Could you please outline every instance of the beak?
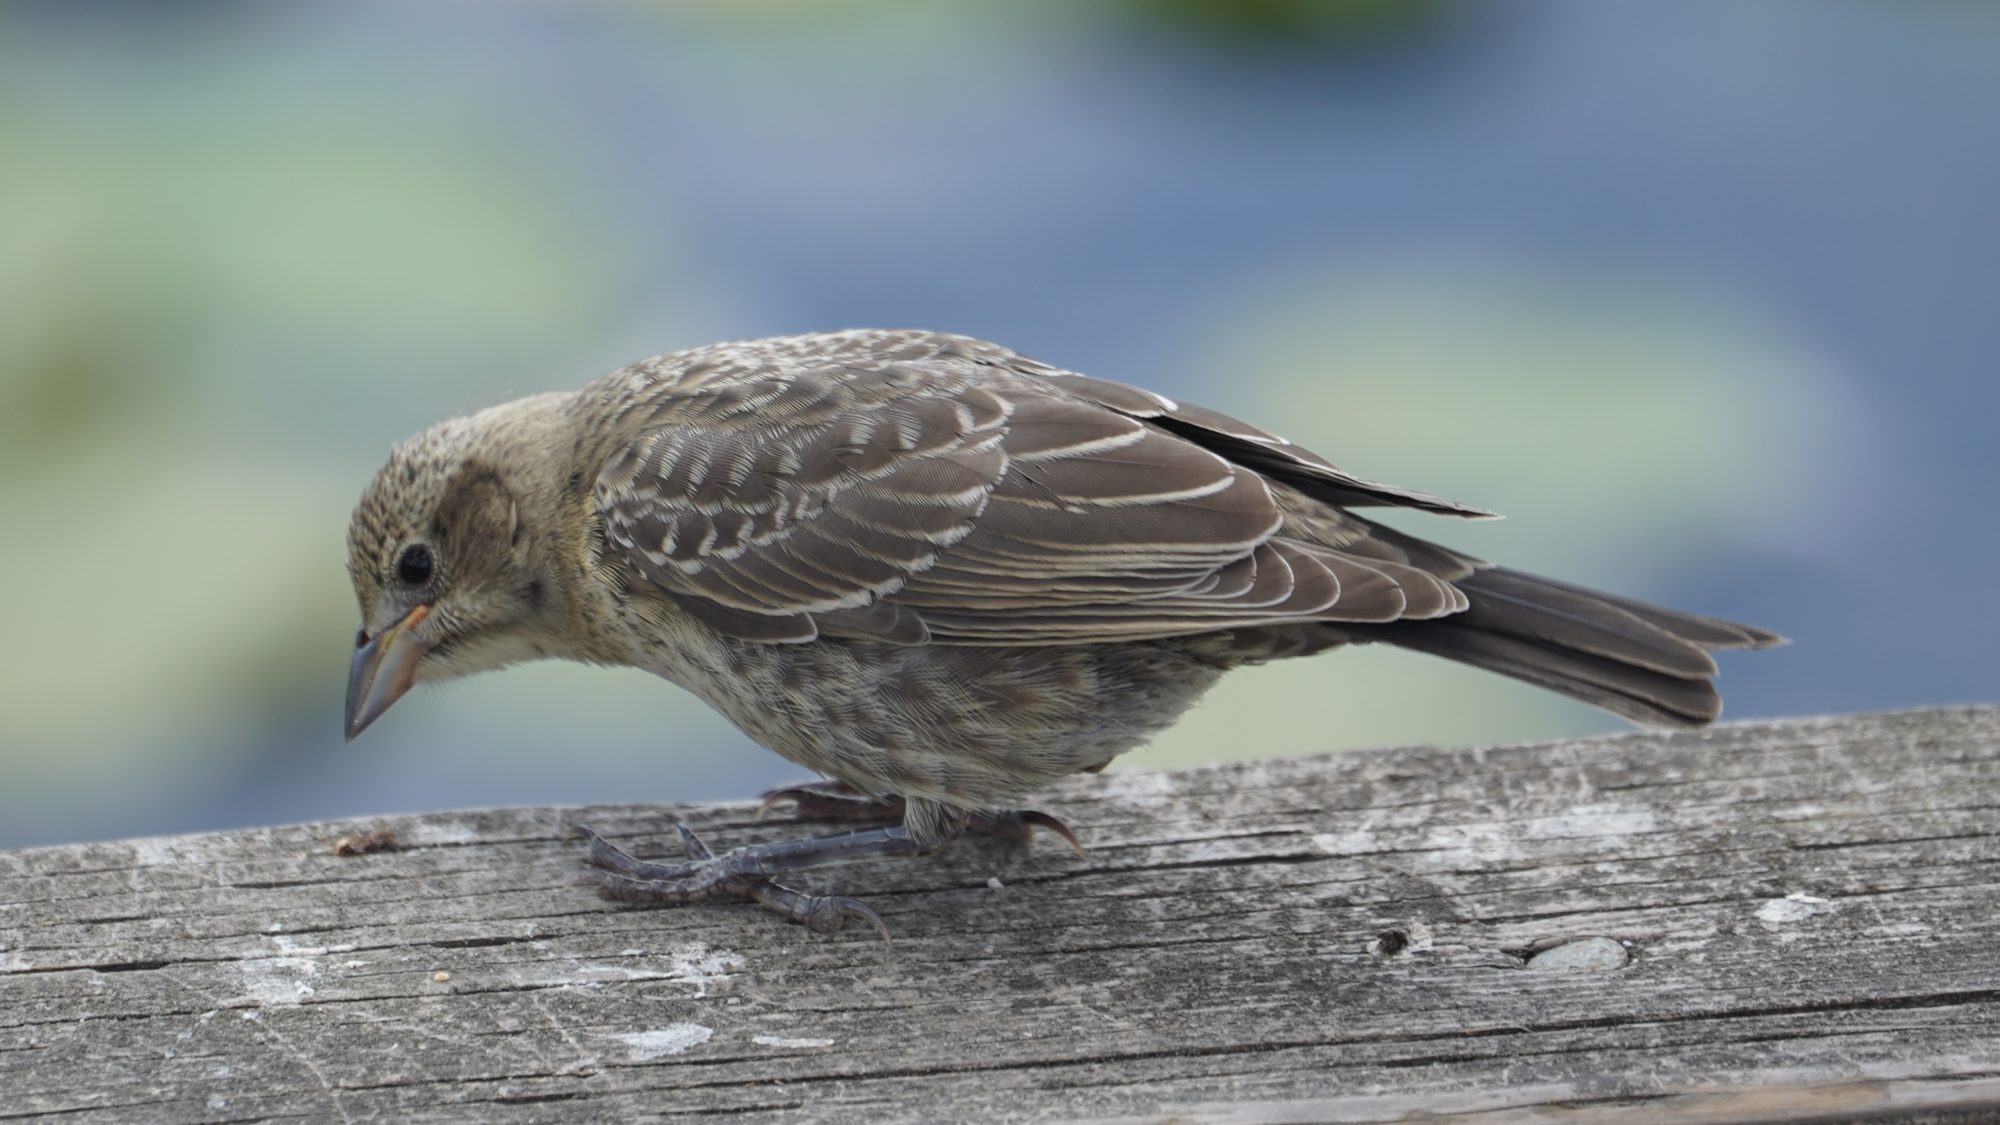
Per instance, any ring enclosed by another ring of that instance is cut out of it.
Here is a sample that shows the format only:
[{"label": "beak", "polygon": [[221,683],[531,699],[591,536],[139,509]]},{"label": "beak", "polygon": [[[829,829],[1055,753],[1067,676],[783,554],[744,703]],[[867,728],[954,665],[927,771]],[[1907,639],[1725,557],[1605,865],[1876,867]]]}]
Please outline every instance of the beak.
[{"label": "beak", "polygon": [[408,691],[413,684],[417,662],[428,648],[412,631],[430,612],[429,605],[418,605],[404,617],[358,649],[353,660],[347,694],[345,720],[346,740],[351,741]]}]

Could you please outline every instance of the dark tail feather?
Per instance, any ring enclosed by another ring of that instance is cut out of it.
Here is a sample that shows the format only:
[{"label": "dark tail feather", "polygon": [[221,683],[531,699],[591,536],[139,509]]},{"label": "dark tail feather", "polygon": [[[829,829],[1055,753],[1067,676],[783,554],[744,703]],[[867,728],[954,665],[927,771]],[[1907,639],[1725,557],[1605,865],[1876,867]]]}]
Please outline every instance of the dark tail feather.
[{"label": "dark tail feather", "polygon": [[1566,694],[1644,724],[1683,727],[1704,725],[1718,717],[1722,703],[1711,681],[1717,670],[1708,650],[1731,648],[1759,648],[1784,643],[1783,637],[1747,625],[1685,613],[1501,568],[1485,568],[1454,582],[1472,601],[1469,610],[1443,618],[1366,626],[1343,625],[1342,632],[1359,639],[1384,642],[1483,668]]},{"label": "dark tail feather", "polygon": [[1586,607],[1613,607],[1703,649],[1767,648],[1787,643],[1786,637],[1750,625],[1673,610],[1632,599],[1500,567],[1484,569],[1457,583],[1469,590],[1485,589],[1522,596],[1557,609],[1565,604]]}]

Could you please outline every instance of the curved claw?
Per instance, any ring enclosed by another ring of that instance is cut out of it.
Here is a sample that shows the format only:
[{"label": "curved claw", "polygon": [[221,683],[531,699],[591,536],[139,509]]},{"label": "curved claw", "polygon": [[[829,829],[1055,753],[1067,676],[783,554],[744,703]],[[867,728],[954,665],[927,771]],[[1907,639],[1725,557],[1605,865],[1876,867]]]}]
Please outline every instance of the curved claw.
[{"label": "curved claw", "polygon": [[575,823],[567,829],[564,836],[565,841],[582,840],[587,846],[586,862],[594,866],[617,870],[621,861],[637,862],[627,853],[610,842],[590,826]]},{"label": "curved claw", "polygon": [[859,918],[874,928],[887,946],[893,948],[893,939],[886,923],[878,913],[864,903],[849,897],[835,897],[821,900],[834,912],[833,928],[838,929],[844,917],[851,916]]},{"label": "curved claw", "polygon": [[586,862],[598,867],[614,871],[625,870],[637,865],[641,861],[593,832],[587,839],[587,849]]},{"label": "curved claw", "polygon": [[1061,820],[1051,815],[1036,810],[1022,810],[1015,814],[1024,826],[1038,827],[1048,830],[1065,841],[1079,857],[1085,856],[1086,850],[1074,832]]},{"label": "curved claw", "polygon": [[713,859],[713,853],[684,822],[676,822],[675,829],[685,853],[693,860],[702,861]]},{"label": "curved claw", "polygon": [[753,819],[762,820],[778,805],[786,801],[797,803],[802,802],[809,791],[796,787],[788,787],[769,790],[763,793]]},{"label": "curved claw", "polygon": [[798,783],[768,790],[760,794],[760,803],[755,814],[755,819],[762,819],[778,804],[788,800],[804,806],[815,798],[829,797],[842,798],[859,798],[861,792],[845,782],[834,780],[823,780]]}]

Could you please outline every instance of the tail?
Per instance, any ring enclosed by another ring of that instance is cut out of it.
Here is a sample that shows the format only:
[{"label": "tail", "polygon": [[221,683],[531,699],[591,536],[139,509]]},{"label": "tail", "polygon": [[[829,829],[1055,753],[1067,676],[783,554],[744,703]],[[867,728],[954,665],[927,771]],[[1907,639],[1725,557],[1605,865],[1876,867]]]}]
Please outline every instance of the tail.
[{"label": "tail", "polygon": [[1686,613],[1494,566],[1476,571],[1452,582],[1469,597],[1470,608],[1448,617],[1373,625],[1342,625],[1341,632],[1355,639],[1383,642],[1482,668],[1568,695],[1645,725],[1696,728],[1716,719],[1722,703],[1712,681],[1717,672],[1711,650],[1768,647],[1786,643],[1786,638],[1748,625]]}]

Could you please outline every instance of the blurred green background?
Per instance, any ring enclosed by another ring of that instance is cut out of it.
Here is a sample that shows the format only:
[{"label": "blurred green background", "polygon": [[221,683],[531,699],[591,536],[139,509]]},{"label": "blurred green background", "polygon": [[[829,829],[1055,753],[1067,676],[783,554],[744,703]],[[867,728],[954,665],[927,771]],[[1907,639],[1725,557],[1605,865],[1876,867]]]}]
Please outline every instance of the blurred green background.
[{"label": "blurred green background", "polygon": [[[1048,361],[1186,396],[1273,426],[1355,471],[1502,510],[1506,523],[1403,522],[1487,557],[1782,630],[1798,645],[1725,663],[1730,713],[1741,718],[2000,696],[2000,600],[1991,592],[2000,350],[2000,7],[1943,0],[1172,2],[242,3],[72,2],[0,8],[0,846],[483,803],[738,797],[798,774],[673,687],[640,674],[540,665],[413,696],[350,748],[338,729],[355,610],[343,568],[347,512],[391,444],[434,420],[708,340],[855,326],[919,326],[985,335]],[[1475,743],[1614,729],[1618,722],[1528,688],[1403,653],[1363,651],[1242,673],[1132,766],[1406,742]]]}]

